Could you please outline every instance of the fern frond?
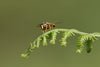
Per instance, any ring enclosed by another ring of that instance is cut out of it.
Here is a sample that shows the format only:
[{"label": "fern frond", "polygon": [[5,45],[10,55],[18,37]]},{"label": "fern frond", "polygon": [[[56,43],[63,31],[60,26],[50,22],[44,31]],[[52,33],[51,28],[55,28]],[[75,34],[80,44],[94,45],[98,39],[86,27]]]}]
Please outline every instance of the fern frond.
[{"label": "fern frond", "polygon": [[41,40],[43,42],[43,46],[47,46],[47,39],[51,39],[50,42],[51,44],[55,44],[56,39],[57,35],[57,33],[62,32],[63,32],[63,37],[59,40],[61,44],[61,46],[65,46],[66,47],[67,42],[68,38],[75,36],[75,34],[79,34],[80,36],[78,40],[77,51],[75,52],[80,53],[81,53],[84,48],[86,48],[87,53],[90,53],[92,48],[92,47],[91,43],[95,41],[96,39],[97,41],[97,37],[100,37],[100,33],[90,33],[92,34],[89,33],[81,32],[75,29],[56,29],[49,31],[41,35],[35,40],[31,43],[30,42],[30,47],[26,50],[24,54],[21,54],[22,57],[25,58],[31,54],[29,53],[32,53],[35,48],[39,48]]},{"label": "fern frond", "polygon": [[81,35],[79,38],[79,42],[77,46],[78,47],[76,52],[79,53],[81,53],[82,50],[85,46],[88,53],[90,52],[92,48],[91,43],[95,41],[93,40],[97,40],[97,39],[94,34],[83,34],[85,35]]},{"label": "fern frond", "polygon": [[43,46],[47,46],[47,40],[46,36],[42,36],[42,38]]},{"label": "fern frond", "polygon": [[55,42],[58,31],[54,31],[52,32],[51,33],[51,37],[50,44],[55,44]]},{"label": "fern frond", "polygon": [[67,39],[70,37],[75,35],[73,31],[74,30],[68,30],[63,32],[63,36],[60,41],[61,42],[61,46],[66,46],[67,42]]}]

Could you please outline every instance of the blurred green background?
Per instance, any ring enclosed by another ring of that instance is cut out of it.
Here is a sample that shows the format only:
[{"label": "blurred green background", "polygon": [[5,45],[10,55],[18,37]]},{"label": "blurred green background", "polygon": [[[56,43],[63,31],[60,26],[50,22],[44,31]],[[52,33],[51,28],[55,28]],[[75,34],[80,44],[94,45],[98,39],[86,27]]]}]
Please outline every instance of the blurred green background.
[{"label": "blurred green background", "polygon": [[56,24],[56,28],[58,28],[73,29],[71,28],[77,29],[84,32],[100,32],[100,1],[98,0],[0,0],[0,67],[67,67],[92,67],[97,66],[95,67],[100,67],[100,44],[99,40],[94,42],[92,52],[89,54],[87,54],[85,50],[84,50],[82,54],[76,54],[76,52],[77,38],[75,37],[71,38],[71,40],[69,39],[67,47],[61,47],[58,40],[59,40],[60,33],[56,42],[56,45],[50,45],[49,42],[48,43],[49,45],[46,47],[40,46],[40,48],[36,49],[27,59],[23,59],[20,55],[29,47],[29,43],[35,39],[40,35],[42,34],[41,29],[36,26],[44,21],[53,22],[65,22],[61,24]]}]

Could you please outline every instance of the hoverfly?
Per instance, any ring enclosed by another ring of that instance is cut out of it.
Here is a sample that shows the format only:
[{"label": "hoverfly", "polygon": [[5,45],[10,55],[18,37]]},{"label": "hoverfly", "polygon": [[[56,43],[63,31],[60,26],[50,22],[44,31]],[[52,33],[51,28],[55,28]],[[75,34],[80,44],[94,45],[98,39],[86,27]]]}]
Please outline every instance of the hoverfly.
[{"label": "hoverfly", "polygon": [[[40,24],[40,25],[42,32],[43,33],[47,31],[49,30],[47,29],[51,30],[55,27],[55,23],[43,22],[45,23]],[[58,23],[60,22],[55,22]]]}]

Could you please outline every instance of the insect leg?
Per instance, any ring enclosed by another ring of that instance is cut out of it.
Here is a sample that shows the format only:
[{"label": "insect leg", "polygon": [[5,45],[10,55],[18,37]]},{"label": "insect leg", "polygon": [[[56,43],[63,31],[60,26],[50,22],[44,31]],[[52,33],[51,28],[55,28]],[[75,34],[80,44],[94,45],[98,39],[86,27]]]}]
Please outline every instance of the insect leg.
[{"label": "insect leg", "polygon": [[44,25],[41,25],[42,33],[44,33],[43,26]]},{"label": "insect leg", "polygon": [[44,30],[42,30],[42,33],[44,33]]},{"label": "insect leg", "polygon": [[48,27],[51,31],[51,27],[49,23]]},{"label": "insect leg", "polygon": [[51,31],[53,28],[53,23],[51,26]]},{"label": "insect leg", "polygon": [[45,31],[47,31],[47,24],[46,27]]}]

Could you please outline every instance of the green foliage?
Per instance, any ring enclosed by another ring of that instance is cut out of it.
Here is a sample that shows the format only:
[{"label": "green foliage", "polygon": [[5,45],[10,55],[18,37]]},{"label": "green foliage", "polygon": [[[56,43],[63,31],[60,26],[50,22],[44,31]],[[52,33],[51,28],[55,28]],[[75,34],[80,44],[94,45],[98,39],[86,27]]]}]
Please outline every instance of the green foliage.
[{"label": "green foliage", "polygon": [[78,41],[77,50],[76,51],[77,53],[81,53],[84,48],[86,49],[87,53],[90,53],[92,48],[92,44],[91,43],[95,41],[96,39],[97,41],[97,37],[100,37],[100,33],[87,33],[81,32],[77,30],[73,29],[56,29],[49,31],[41,35],[35,40],[31,43],[30,42],[30,47],[26,50],[25,54],[21,54],[22,57],[25,58],[29,55],[30,55],[30,54],[35,48],[39,48],[40,44],[40,42],[43,42],[43,46],[47,46],[47,39],[50,39],[50,44],[55,44],[56,39],[57,35],[57,33],[62,32],[63,32],[63,37],[59,40],[61,44],[61,46],[65,46],[66,48],[67,44],[67,40],[71,37],[75,36],[75,34],[79,34],[80,35]]},{"label": "green foliage", "polygon": [[66,48],[67,40],[68,38],[75,35],[73,31],[74,30],[66,30],[68,31],[63,31],[63,36],[60,41],[61,42],[61,46],[65,46]]},{"label": "green foliage", "polygon": [[47,46],[47,40],[46,36],[42,36],[42,38],[43,46]]},{"label": "green foliage", "polygon": [[93,40],[97,40],[97,39],[94,34],[84,34],[79,37],[79,41],[77,47],[78,47],[76,52],[79,53],[81,53],[82,50],[85,46],[88,54],[89,52],[90,54],[92,47],[91,43],[95,41]]},{"label": "green foliage", "polygon": [[51,33],[51,37],[50,44],[55,44],[55,42],[58,31],[54,31],[52,32]]}]

